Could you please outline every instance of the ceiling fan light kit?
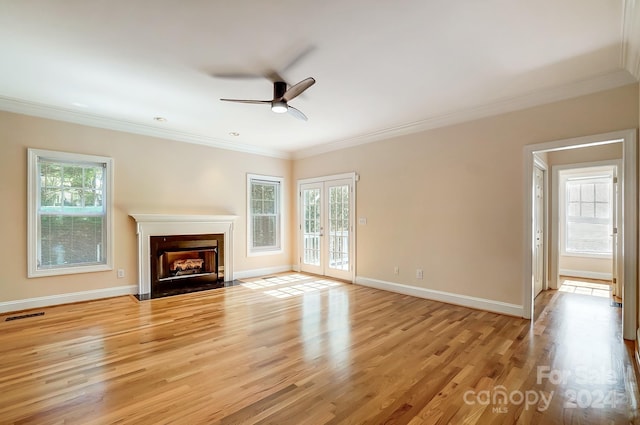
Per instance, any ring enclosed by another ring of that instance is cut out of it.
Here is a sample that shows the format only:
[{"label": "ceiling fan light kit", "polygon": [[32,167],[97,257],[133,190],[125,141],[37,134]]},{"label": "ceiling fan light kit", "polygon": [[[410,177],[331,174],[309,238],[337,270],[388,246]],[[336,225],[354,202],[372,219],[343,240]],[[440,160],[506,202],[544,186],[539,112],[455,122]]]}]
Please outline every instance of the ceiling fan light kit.
[{"label": "ceiling fan light kit", "polygon": [[273,112],[278,113],[283,113],[287,112],[288,108],[288,106],[286,102],[282,101],[272,101],[272,104],[271,108]]},{"label": "ceiling fan light kit", "polygon": [[275,81],[273,84],[273,100],[255,100],[233,99],[219,99],[223,101],[240,103],[263,104],[270,104],[273,112],[278,113],[283,113],[287,112],[295,118],[306,121],[309,119],[301,111],[289,105],[288,102],[301,94],[316,82],[314,78],[309,77],[292,86],[287,89],[287,83],[283,81]]}]

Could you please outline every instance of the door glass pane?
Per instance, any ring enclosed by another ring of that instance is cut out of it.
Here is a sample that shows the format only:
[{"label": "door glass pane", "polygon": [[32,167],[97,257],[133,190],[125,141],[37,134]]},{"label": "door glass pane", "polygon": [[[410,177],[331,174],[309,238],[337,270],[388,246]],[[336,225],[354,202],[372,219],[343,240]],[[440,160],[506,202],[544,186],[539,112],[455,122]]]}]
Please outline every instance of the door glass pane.
[{"label": "door glass pane", "polygon": [[320,188],[314,189],[307,189],[303,190],[304,223],[303,234],[303,260],[304,264],[320,266],[320,230],[321,226],[320,221]]},{"label": "door glass pane", "polygon": [[334,186],[329,188],[329,227],[328,231],[329,241],[329,260],[328,267],[333,269],[344,270],[349,270],[349,231],[350,227],[349,218],[349,185],[343,185],[341,186]]}]

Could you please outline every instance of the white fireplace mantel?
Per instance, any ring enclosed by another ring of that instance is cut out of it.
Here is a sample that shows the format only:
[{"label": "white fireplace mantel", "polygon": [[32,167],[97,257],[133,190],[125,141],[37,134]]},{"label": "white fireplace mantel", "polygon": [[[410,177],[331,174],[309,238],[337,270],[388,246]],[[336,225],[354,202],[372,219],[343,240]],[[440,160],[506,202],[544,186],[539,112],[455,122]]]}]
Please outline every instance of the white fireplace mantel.
[{"label": "white fireplace mantel", "polygon": [[138,277],[139,295],[151,294],[150,259],[150,236],[212,234],[224,234],[224,281],[233,281],[233,225],[237,216],[233,215],[178,215],[156,214],[130,214],[135,220],[137,224],[138,246]]}]

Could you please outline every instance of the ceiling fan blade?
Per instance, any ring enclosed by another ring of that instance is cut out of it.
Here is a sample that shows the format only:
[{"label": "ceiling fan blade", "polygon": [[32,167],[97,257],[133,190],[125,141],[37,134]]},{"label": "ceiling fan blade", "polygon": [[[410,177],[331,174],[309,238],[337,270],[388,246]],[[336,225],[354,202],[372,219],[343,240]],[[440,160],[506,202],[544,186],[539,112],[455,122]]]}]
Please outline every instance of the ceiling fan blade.
[{"label": "ceiling fan blade", "polygon": [[281,70],[285,72],[293,68],[298,64],[304,60],[308,55],[316,49],[315,45],[310,45],[303,49],[298,51],[296,55],[289,60],[289,61]]},{"label": "ceiling fan blade", "polygon": [[289,114],[300,120],[307,121],[308,121],[308,119],[304,113],[303,113],[299,110],[289,105],[287,111]]},{"label": "ceiling fan blade", "polygon": [[314,84],[316,83],[315,78],[309,77],[296,84],[288,89],[284,94],[282,98],[287,102],[291,100],[299,95]]},{"label": "ceiling fan blade", "polygon": [[214,73],[210,74],[213,78],[228,79],[258,79],[264,77],[260,74],[251,73],[231,72],[222,72],[218,73]]},{"label": "ceiling fan blade", "polygon": [[240,103],[259,104],[270,104],[271,102],[272,101],[264,100],[253,100],[233,99],[229,99],[221,98],[220,100],[222,101]]},{"label": "ceiling fan blade", "polygon": [[264,77],[273,83],[278,82],[286,82],[283,78],[278,72],[274,70],[269,70],[271,71],[265,72]]}]

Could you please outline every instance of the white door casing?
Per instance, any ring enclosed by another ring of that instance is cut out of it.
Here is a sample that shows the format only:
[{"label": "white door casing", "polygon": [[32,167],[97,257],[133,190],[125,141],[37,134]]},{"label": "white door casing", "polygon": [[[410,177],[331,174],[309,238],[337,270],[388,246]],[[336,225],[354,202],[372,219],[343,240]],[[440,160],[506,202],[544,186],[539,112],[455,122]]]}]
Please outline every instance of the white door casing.
[{"label": "white door casing", "polygon": [[534,298],[542,291],[545,281],[544,277],[545,273],[545,257],[544,252],[545,240],[544,235],[545,219],[545,192],[544,188],[545,170],[536,165],[534,168],[535,177],[534,175],[534,224],[533,228],[534,232],[534,241],[533,258],[532,262],[534,266]]}]

